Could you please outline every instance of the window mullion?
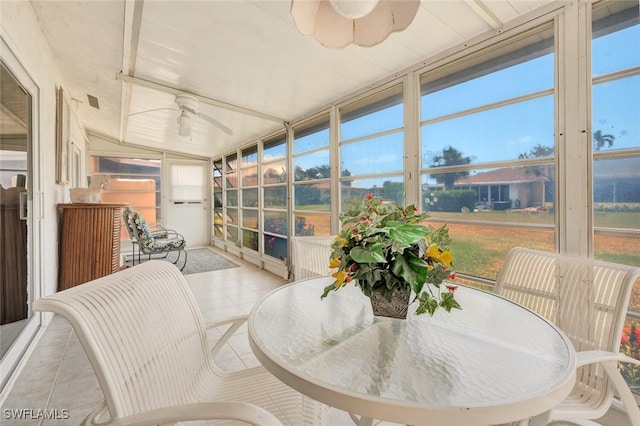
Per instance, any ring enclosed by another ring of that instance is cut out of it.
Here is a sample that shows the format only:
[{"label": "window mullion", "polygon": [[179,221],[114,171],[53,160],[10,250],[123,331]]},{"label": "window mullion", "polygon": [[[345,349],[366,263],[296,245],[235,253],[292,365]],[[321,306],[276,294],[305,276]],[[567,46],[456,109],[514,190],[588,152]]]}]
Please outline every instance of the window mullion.
[{"label": "window mullion", "polygon": [[420,172],[419,174],[421,160],[420,151],[420,113],[419,109],[420,99],[419,93],[420,89],[419,74],[411,74],[405,79],[404,88],[405,122],[405,149],[404,172],[404,188],[405,192],[404,197],[405,205],[411,205],[420,206],[421,191],[420,186]]},{"label": "window mullion", "polygon": [[[591,38],[591,26],[590,5],[581,3],[571,3],[566,6],[564,15],[559,16],[558,41],[558,80],[559,96],[557,144],[558,178],[558,247],[560,252],[584,256],[591,255],[593,236],[592,230],[591,195],[592,190],[590,158],[591,154],[590,93],[588,86],[590,79],[590,61],[589,46]],[[575,182],[584,182],[588,185],[576,185]]]}]

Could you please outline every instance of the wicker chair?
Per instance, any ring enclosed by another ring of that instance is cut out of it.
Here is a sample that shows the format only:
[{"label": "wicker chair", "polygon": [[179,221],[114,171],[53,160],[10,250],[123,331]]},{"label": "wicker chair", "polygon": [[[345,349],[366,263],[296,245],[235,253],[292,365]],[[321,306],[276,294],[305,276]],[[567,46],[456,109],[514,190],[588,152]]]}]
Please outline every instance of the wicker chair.
[{"label": "wicker chair", "polygon": [[[218,419],[241,421],[256,425],[282,425],[323,424],[328,408],[289,388],[261,367],[231,372],[221,370],[214,362],[214,356],[224,345],[227,340],[246,320],[245,316],[205,326],[201,313],[183,275],[170,262],[152,260],[142,264],[35,301],[34,310],[51,311],[61,315],[71,323],[91,363],[103,391],[105,402],[85,419],[85,424],[148,425],[183,421]],[[207,340],[206,328],[229,326],[218,342],[211,348]],[[232,421],[221,424],[238,424]]]},{"label": "wicker chair", "polygon": [[335,238],[334,236],[298,236],[291,238],[292,244],[292,263],[294,279],[299,280],[319,276],[329,275],[335,271],[328,267],[331,250],[331,245]]},{"label": "wicker chair", "polygon": [[621,334],[631,293],[635,282],[640,278],[640,268],[566,255],[523,248],[513,248],[508,252],[498,276],[495,290],[497,294],[523,305],[557,325],[571,340],[578,354],[578,368],[576,385],[570,395],[551,411],[551,420],[566,420],[578,424],[595,424],[585,419],[597,419],[603,416],[611,406],[615,391],[624,405],[632,425],[640,425],[640,411],[631,392],[617,368],[618,361],[640,365],[640,361],[630,358],[619,353]]}]

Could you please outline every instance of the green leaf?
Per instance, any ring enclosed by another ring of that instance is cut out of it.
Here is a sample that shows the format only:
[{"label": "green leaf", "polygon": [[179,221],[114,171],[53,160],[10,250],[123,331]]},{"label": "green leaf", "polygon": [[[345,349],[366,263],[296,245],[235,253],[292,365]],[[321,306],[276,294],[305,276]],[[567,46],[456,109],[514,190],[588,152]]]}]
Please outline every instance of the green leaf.
[{"label": "green leaf", "polygon": [[453,309],[461,309],[461,307],[457,300],[455,300],[454,295],[453,293],[445,293],[441,295],[441,300],[439,305],[444,308],[447,312],[449,312]]},{"label": "green leaf", "polygon": [[406,251],[403,255],[397,255],[392,264],[391,270],[393,274],[404,279],[408,283],[409,283],[413,291],[418,295],[422,289],[422,286],[427,279],[428,267],[428,263],[424,260],[414,255],[410,252]]},{"label": "green leaf", "polygon": [[375,243],[371,245],[366,247],[358,246],[354,247],[349,253],[352,259],[357,263],[388,263],[385,257],[380,243]]},{"label": "green leaf", "polygon": [[336,285],[332,284],[325,287],[322,296],[321,294],[321,299],[325,298],[328,294],[330,291],[335,290],[335,286]]},{"label": "green leaf", "polygon": [[429,271],[429,282],[433,284],[440,284],[450,276],[453,270],[449,269],[444,269],[443,265],[439,264],[435,264],[433,269]]},{"label": "green leaf", "polygon": [[419,304],[415,314],[419,314],[417,315],[427,312],[432,316],[438,307],[438,301],[427,293],[424,292],[419,295]]},{"label": "green leaf", "polygon": [[365,287],[371,289],[377,283],[383,280],[383,278],[380,267],[375,264],[364,264],[360,266],[360,269],[356,272],[355,277],[358,281],[359,285],[363,288]]},{"label": "green leaf", "polygon": [[410,245],[423,238],[428,233],[428,228],[424,226],[415,224],[409,224],[395,221],[391,221],[386,224],[390,238],[402,244]]}]

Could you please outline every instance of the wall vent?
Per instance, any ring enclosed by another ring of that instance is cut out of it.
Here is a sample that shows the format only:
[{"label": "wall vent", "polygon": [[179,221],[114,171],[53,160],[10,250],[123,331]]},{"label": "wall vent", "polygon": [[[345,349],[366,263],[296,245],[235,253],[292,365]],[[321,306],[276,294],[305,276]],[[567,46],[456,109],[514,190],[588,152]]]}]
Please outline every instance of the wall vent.
[{"label": "wall vent", "polygon": [[94,96],[87,94],[89,105],[97,109],[99,109],[99,105],[98,98]]}]

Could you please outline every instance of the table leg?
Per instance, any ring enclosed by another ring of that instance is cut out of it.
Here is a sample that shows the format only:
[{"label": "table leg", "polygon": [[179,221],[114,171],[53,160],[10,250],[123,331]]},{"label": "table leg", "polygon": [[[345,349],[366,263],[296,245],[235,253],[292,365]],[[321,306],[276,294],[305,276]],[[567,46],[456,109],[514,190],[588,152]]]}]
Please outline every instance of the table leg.
[{"label": "table leg", "polygon": [[350,416],[354,423],[358,426],[372,426],[373,424],[373,419],[362,416],[358,416],[351,413],[349,413]]},{"label": "table leg", "polygon": [[549,423],[550,419],[550,412],[546,412],[538,415],[529,419],[529,426],[545,426]]}]

